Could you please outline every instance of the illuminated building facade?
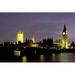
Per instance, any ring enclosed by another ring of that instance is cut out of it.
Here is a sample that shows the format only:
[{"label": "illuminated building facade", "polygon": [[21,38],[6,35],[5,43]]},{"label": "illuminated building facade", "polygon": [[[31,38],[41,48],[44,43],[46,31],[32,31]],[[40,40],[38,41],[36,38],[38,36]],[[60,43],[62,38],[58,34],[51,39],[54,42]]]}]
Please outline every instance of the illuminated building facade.
[{"label": "illuminated building facade", "polygon": [[16,38],[17,41],[17,45],[19,42],[23,43],[23,32],[18,32],[17,35],[17,40]]},{"label": "illuminated building facade", "polygon": [[61,48],[68,48],[68,43],[67,32],[66,26],[64,24],[64,28],[62,34],[61,44]]},{"label": "illuminated building facade", "polygon": [[37,42],[35,41],[35,37],[31,37],[33,38],[31,39],[33,43]]},{"label": "illuminated building facade", "polygon": [[31,47],[38,47],[38,43],[37,45],[35,37],[32,37],[31,42],[32,40],[31,45]]}]

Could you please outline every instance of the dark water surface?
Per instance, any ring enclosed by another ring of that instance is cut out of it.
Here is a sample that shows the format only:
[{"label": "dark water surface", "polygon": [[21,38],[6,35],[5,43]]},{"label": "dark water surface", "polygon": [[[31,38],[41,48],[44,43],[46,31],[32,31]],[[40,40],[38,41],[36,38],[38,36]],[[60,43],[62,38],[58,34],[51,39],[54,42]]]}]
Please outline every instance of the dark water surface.
[{"label": "dark water surface", "polygon": [[43,55],[29,56],[23,56],[22,58],[22,62],[75,62],[75,53],[62,53],[56,54],[52,53],[54,54]]}]

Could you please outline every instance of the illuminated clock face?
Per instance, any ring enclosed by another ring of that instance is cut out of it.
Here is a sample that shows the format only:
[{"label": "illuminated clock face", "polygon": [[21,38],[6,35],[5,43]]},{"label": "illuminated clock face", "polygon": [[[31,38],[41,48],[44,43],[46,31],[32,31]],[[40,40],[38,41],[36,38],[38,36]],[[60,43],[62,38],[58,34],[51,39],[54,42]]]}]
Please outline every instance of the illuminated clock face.
[{"label": "illuminated clock face", "polygon": [[63,36],[64,35],[67,33],[63,32]]},{"label": "illuminated clock face", "polygon": [[66,35],[67,33],[68,32],[63,32],[63,35]]}]

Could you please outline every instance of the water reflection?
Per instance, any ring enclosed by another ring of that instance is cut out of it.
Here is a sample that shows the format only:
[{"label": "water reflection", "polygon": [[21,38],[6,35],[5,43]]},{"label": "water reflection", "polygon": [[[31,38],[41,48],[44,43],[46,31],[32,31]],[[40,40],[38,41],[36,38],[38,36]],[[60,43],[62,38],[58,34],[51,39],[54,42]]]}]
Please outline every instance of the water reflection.
[{"label": "water reflection", "polygon": [[59,57],[59,61],[62,62],[66,62],[70,61],[69,58],[69,53],[61,53],[57,56]]},{"label": "water reflection", "polygon": [[56,57],[55,54],[52,54],[52,58],[51,58],[53,62],[56,61]]},{"label": "water reflection", "polygon": [[44,62],[44,55],[40,55],[40,62]]},{"label": "water reflection", "polygon": [[22,62],[27,62],[27,56],[23,56],[22,58]]},{"label": "water reflection", "polygon": [[28,56],[23,56],[22,58],[22,62],[75,62],[75,53],[62,53],[56,54],[52,53],[54,54],[42,55],[35,56],[31,57],[33,56],[29,56],[27,57]]},{"label": "water reflection", "polygon": [[55,54],[53,52],[52,56],[55,57]]},{"label": "water reflection", "polygon": [[71,62],[75,62],[75,53],[70,53],[69,55],[69,59]]}]

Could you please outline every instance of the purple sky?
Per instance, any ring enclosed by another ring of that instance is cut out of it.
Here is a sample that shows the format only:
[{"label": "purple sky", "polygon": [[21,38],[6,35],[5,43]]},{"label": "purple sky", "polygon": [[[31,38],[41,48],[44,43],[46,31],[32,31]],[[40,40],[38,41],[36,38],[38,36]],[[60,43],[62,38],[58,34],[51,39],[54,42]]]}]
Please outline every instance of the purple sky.
[{"label": "purple sky", "polygon": [[61,34],[65,23],[66,27],[67,25],[68,35],[69,38],[72,42],[72,40],[75,41],[75,13],[0,13],[0,42],[9,41],[16,41],[16,34],[18,31],[22,31],[24,32],[24,36],[26,36],[23,38],[29,38],[29,39],[34,35],[36,37],[37,41],[42,40],[42,38],[45,38],[46,36],[49,37],[56,39],[57,39],[61,38]]}]

